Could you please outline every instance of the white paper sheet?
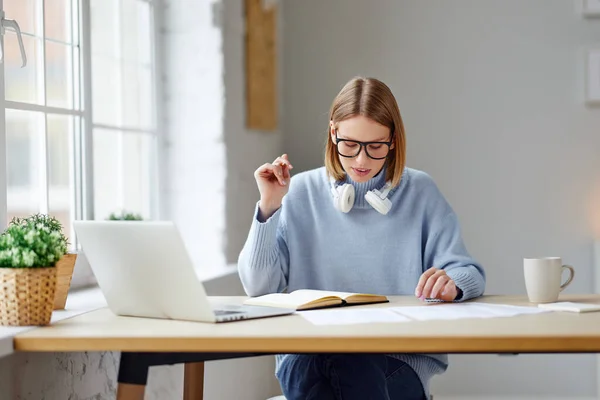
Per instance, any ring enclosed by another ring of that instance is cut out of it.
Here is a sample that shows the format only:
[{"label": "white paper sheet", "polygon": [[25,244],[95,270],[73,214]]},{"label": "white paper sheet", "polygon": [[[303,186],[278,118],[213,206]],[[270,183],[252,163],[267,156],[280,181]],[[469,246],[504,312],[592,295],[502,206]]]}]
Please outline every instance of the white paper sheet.
[{"label": "white paper sheet", "polygon": [[472,303],[444,303],[432,304],[425,306],[418,306],[396,307],[389,309],[413,320],[421,321],[436,320],[449,320],[471,318],[482,318],[511,317],[526,314],[536,314],[548,311],[533,307],[480,303],[474,302]]},{"label": "white paper sheet", "polygon": [[345,325],[371,323],[393,323],[410,321],[409,318],[396,313],[388,309],[353,309],[349,308],[347,309],[329,309],[305,311],[297,312],[303,317],[310,322],[316,325]]},{"label": "white paper sheet", "polygon": [[442,320],[451,320],[473,318],[477,319],[484,318],[511,317],[521,315],[545,313],[552,311],[533,307],[467,302],[469,303],[444,303],[401,307],[362,309],[334,309],[303,311],[297,313],[315,325],[344,325],[374,323],[393,323],[415,321]]}]

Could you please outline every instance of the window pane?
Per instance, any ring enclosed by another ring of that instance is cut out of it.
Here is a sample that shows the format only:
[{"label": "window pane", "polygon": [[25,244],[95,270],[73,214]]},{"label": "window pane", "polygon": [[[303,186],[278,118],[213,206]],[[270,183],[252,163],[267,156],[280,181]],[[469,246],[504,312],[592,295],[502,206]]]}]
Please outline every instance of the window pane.
[{"label": "window pane", "polygon": [[40,113],[6,109],[6,116],[7,154],[6,160],[7,164],[7,208],[9,221],[15,216],[24,216],[39,212],[42,184],[41,177],[43,170],[41,163],[43,159],[43,143],[44,115]]},{"label": "window pane", "polygon": [[154,176],[154,136],[147,134],[139,134],[125,133],[123,139],[123,187],[124,193],[123,197],[125,209],[142,215],[143,219],[150,219],[151,211],[152,185],[152,180]]},{"label": "window pane", "polygon": [[71,182],[71,169],[73,154],[72,138],[73,120],[76,117],[61,115],[47,115],[48,149],[48,176],[49,182],[48,186],[49,214],[57,218],[62,223],[65,233],[71,244],[71,219],[73,203],[74,189]]},{"label": "window pane", "polygon": [[154,136],[147,134],[124,133],[119,131],[96,129],[94,133],[94,195],[95,219],[100,220],[106,219],[111,213],[125,211],[141,214],[143,218],[149,219],[151,214],[151,203],[153,180],[156,175],[154,165]]},{"label": "window pane", "polygon": [[154,130],[154,98],[151,56],[153,43],[152,30],[151,6],[147,1],[133,0],[91,0],[92,14],[92,67],[94,123],[147,130]]},{"label": "window pane", "polygon": [[103,57],[93,57],[92,61],[93,111],[93,118],[95,123],[107,124],[115,126],[120,124],[119,108],[120,108],[120,100],[118,94],[119,70],[117,62]]},{"label": "window pane", "polygon": [[43,104],[43,93],[41,90],[42,77],[37,66],[38,51],[41,45],[41,41],[32,37],[22,36],[27,58],[27,67],[21,68],[22,61],[19,47],[16,35],[7,32],[4,39],[6,53],[5,74],[5,91],[7,100],[17,101],[40,104]]},{"label": "window pane", "polygon": [[151,61],[151,47],[152,43],[151,32],[151,21],[150,4],[139,0],[123,0],[121,4],[121,26],[122,48],[122,58],[126,61],[138,64],[149,65]]},{"label": "window pane", "polygon": [[47,38],[58,40],[64,42],[71,43],[71,0],[45,0],[45,33]]},{"label": "window pane", "polygon": [[122,84],[123,90],[122,96],[123,106],[123,125],[129,127],[134,127],[144,129],[153,129],[152,108],[152,87],[151,72],[150,68],[142,68],[131,65],[123,65],[123,80]]},{"label": "window pane", "polygon": [[115,131],[95,129],[93,135],[93,153],[94,175],[94,215],[96,220],[103,220],[107,218],[111,212],[117,212],[122,208],[121,177],[120,173],[121,143],[121,134]]},{"label": "window pane", "polygon": [[90,0],[91,26],[91,35],[92,55],[108,57],[114,59],[118,59],[118,42],[120,38],[117,37],[118,30],[117,27],[118,5],[117,0]]},{"label": "window pane", "polygon": [[40,35],[40,27],[36,25],[37,18],[37,14],[41,0],[4,0],[3,4],[6,18],[9,19],[16,20],[19,24],[21,31],[25,33],[36,34]]},{"label": "window pane", "polygon": [[46,41],[46,77],[47,99],[47,104],[54,107],[71,108],[73,103],[72,98],[73,89],[72,70],[72,57],[71,46]]}]

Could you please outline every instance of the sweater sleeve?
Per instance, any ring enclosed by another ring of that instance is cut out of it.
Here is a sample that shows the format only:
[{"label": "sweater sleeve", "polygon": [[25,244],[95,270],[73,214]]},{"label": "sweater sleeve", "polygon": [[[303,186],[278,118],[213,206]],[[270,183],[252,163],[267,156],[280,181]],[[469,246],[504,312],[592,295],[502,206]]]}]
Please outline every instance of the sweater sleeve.
[{"label": "sweater sleeve", "polygon": [[289,255],[285,237],[285,225],[282,219],[282,206],[268,219],[262,223],[259,219],[259,208],[257,202],[252,223],[249,234],[238,259],[238,272],[245,291],[249,296],[258,296],[270,293],[281,292],[287,285]]},{"label": "sweater sleeve", "polygon": [[486,279],[485,272],[480,264],[475,261],[469,254],[463,242],[458,221],[454,212],[450,212],[441,222],[434,231],[432,231],[426,241],[423,261],[425,262],[424,269],[435,267],[439,269],[444,269],[449,277],[454,281],[456,285],[462,292],[462,297],[458,298],[457,301],[463,301],[480,296],[484,293]]}]

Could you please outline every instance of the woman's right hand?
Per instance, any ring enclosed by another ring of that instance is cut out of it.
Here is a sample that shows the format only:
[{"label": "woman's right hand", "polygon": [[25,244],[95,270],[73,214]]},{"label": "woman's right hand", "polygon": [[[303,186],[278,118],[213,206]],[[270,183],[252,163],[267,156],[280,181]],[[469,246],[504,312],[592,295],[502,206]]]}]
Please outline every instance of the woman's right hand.
[{"label": "woman's right hand", "polygon": [[289,161],[286,153],[276,159],[272,163],[267,163],[258,168],[254,174],[261,197],[259,207],[262,215],[265,220],[269,218],[281,206],[283,198],[287,193],[289,189],[290,177],[290,171],[293,167]]}]

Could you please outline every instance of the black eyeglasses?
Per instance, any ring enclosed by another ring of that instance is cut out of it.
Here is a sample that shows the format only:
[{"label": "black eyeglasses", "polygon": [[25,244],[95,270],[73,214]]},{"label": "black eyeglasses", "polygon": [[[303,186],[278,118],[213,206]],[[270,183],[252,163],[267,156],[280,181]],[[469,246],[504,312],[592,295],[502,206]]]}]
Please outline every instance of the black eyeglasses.
[{"label": "black eyeglasses", "polygon": [[342,157],[351,158],[357,157],[360,153],[363,147],[368,157],[378,160],[385,159],[388,155],[393,143],[393,134],[389,142],[364,142],[346,139],[342,139],[338,138],[338,132],[336,128],[336,147],[338,154],[342,156]]}]

